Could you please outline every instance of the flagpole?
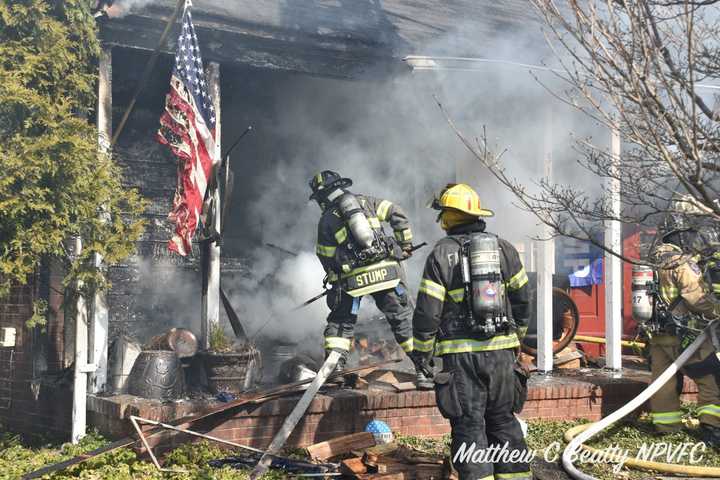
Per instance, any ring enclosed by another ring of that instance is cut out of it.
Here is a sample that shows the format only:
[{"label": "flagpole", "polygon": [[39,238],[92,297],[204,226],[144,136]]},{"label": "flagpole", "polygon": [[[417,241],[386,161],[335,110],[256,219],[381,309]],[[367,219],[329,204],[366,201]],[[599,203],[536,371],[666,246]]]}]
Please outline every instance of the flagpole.
[{"label": "flagpole", "polygon": [[190,0],[179,0],[172,15],[169,19],[153,52],[145,67],[144,71],[131,100],[122,117],[110,143],[110,150],[114,147],[120,135],[123,130],[128,119],[133,110],[140,93],[149,79],[161,50],[172,27],[175,24],[184,3],[185,7],[191,4]]},{"label": "flagpole", "polygon": [[[219,325],[220,305],[220,239],[212,239],[203,243],[203,279],[201,323],[201,340],[205,349],[210,347],[209,341],[211,329]],[[216,62],[209,62],[207,69],[207,81],[210,94],[213,99],[216,119],[215,128],[215,150],[213,154],[213,166],[211,175],[215,175],[221,164],[221,136],[220,65]],[[211,217],[213,223],[211,231],[221,233],[222,204],[218,183],[213,181],[214,185],[210,193],[213,210]]]}]

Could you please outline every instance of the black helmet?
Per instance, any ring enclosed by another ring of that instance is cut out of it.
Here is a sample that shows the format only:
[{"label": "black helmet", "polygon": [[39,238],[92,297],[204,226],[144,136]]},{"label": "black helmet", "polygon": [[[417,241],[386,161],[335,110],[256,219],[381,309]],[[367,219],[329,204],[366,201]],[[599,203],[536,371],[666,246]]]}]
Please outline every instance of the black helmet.
[{"label": "black helmet", "polygon": [[338,173],[330,170],[326,170],[317,174],[310,180],[309,185],[312,191],[313,192],[309,198],[311,200],[317,200],[321,197],[325,197],[331,192],[339,188],[346,188],[352,185],[352,180],[348,178],[344,178]]},{"label": "black helmet", "polygon": [[664,243],[669,243],[678,246],[684,253],[693,255],[705,253],[709,249],[717,249],[718,245],[718,237],[716,229],[709,226],[697,225],[688,221],[686,218],[677,218],[675,219],[666,219],[663,230],[662,239]]}]

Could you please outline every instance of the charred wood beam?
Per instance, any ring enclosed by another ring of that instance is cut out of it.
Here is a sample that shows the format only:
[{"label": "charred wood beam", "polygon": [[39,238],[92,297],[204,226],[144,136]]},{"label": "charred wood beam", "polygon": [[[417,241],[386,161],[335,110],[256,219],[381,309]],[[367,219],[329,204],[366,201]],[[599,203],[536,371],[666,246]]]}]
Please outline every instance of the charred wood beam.
[{"label": "charred wood beam", "polygon": [[[391,63],[398,61],[386,51],[380,55],[381,49],[361,42],[336,38],[321,39],[300,35],[290,35],[277,32],[253,31],[238,28],[231,30],[220,24],[195,20],[195,26],[202,44],[204,60],[227,64],[236,64],[259,68],[283,70],[325,77],[352,78],[370,67],[384,62]],[[166,23],[162,18],[137,15],[130,15],[121,19],[110,20],[101,24],[101,37],[105,44],[150,51],[154,49]],[[174,54],[179,27],[175,25],[163,53]]]}]

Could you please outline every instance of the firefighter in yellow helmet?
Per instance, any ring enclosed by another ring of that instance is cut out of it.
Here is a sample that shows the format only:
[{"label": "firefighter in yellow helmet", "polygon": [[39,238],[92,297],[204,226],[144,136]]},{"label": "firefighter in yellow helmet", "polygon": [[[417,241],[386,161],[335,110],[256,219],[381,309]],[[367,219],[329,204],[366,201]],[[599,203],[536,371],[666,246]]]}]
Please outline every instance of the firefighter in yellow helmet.
[{"label": "firefighter in yellow helmet", "polygon": [[[324,333],[326,354],[333,349],[343,353],[337,368],[343,369],[350,348],[361,300],[366,295],[372,296],[378,309],[384,313],[399,345],[407,353],[413,349],[411,320],[413,311],[404,277],[404,271],[398,261],[410,257],[412,249],[412,233],[407,216],[399,206],[387,200],[381,200],[371,196],[351,193],[348,189],[353,182],[333,171],[326,170],[315,175],[310,182],[312,193],[310,199],[317,201],[323,212],[319,222],[316,252],[333,287],[328,296],[328,306],[331,310]],[[393,231],[392,237],[385,234],[383,223],[388,223]],[[420,373],[420,380],[427,381]]]},{"label": "firefighter in yellow helmet", "polygon": [[[653,380],[661,375],[677,358],[683,350],[711,320],[717,319],[720,312],[720,305],[706,282],[698,264],[699,254],[707,246],[701,231],[691,226],[680,216],[670,215],[664,228],[663,243],[653,252],[658,268],[658,294],[655,300],[654,317],[646,328],[650,334],[650,361]],[[717,324],[711,327],[710,336],[677,375],[676,381],[667,382],[650,400],[651,418],[656,430],[662,433],[676,432],[682,429],[682,415],[680,398],[683,382],[683,373],[691,377],[698,386],[698,411],[700,423],[700,433],[705,443],[715,448],[720,448],[720,363],[716,354],[719,346]]]},{"label": "firefighter in yellow helmet", "polygon": [[411,354],[419,370],[428,371],[434,354],[441,357],[443,370],[433,377],[438,409],[451,422],[453,464],[462,479],[501,479],[528,480],[532,478],[529,465],[521,462],[473,461],[471,445],[478,449],[507,449],[509,453],[526,454],[527,448],[520,424],[513,414],[522,408],[524,383],[516,370],[516,350],[520,344],[516,331],[518,326],[526,326],[528,317],[528,279],[516,249],[507,241],[485,231],[485,218],[493,216],[493,212],[484,208],[477,193],[466,184],[450,184],[432,204],[440,213],[438,219],[447,236],[438,241],[426,262],[413,318],[414,350]]}]

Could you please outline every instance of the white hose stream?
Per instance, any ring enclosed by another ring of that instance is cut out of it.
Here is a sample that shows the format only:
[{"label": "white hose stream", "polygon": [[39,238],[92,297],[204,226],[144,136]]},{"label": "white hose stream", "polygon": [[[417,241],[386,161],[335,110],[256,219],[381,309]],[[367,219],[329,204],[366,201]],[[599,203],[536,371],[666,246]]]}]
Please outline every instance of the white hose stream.
[{"label": "white hose stream", "polygon": [[636,397],[624,406],[591,426],[576,437],[569,443],[563,452],[562,459],[562,464],[564,468],[571,477],[578,480],[598,480],[597,478],[579,471],[572,463],[574,453],[580,448],[582,444],[601,431],[624,417],[639,407],[661,388],[667,382],[675,376],[678,371],[699,348],[702,343],[707,339],[707,332],[709,328],[714,328],[714,321],[706,330],[701,333],[663,373],[642,392]]}]

